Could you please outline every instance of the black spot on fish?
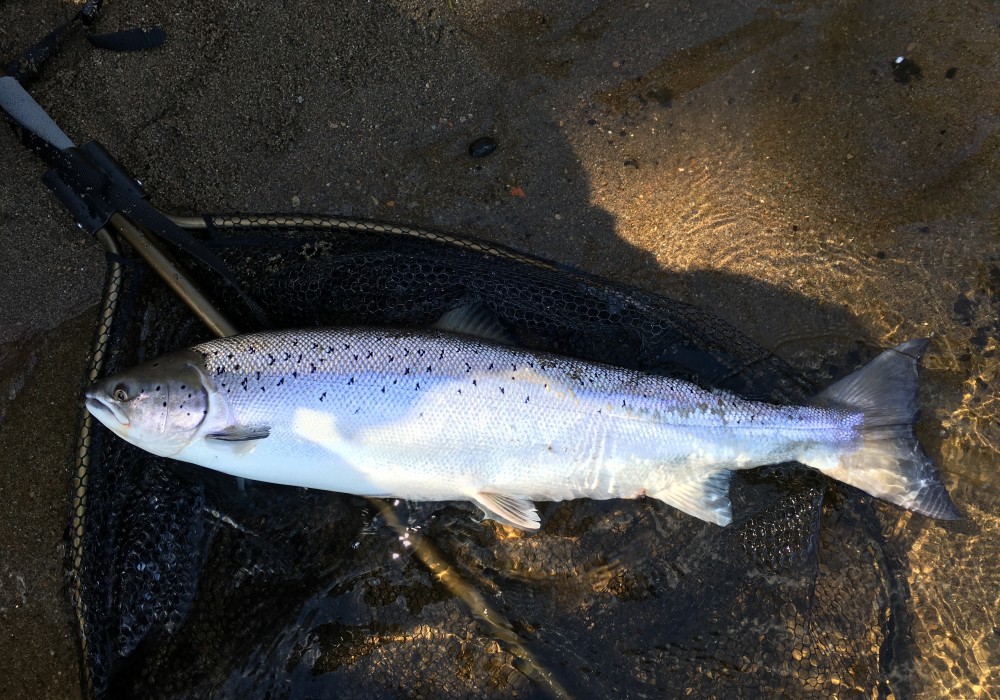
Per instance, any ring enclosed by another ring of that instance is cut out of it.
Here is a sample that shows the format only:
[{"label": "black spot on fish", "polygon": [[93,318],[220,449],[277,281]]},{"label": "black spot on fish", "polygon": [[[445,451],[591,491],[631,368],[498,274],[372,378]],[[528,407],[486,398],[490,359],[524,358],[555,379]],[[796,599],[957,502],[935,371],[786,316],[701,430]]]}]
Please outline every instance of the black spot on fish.
[{"label": "black spot on fish", "polygon": [[269,366],[275,364],[276,360],[274,356],[269,354],[268,356],[269,358]]},{"label": "black spot on fish", "polygon": [[161,389],[160,385],[157,385],[156,390],[158,393]]},{"label": "black spot on fish", "polygon": [[405,376],[409,375],[410,371],[410,367],[406,367],[404,370],[404,376]]},{"label": "black spot on fish", "polygon": [[471,372],[471,366],[469,363],[465,363],[466,365],[466,373]]},{"label": "black spot on fish", "polygon": [[276,386],[282,386],[285,380],[284,377],[281,377]]},{"label": "black spot on fish", "polygon": [[348,385],[353,385],[355,381],[355,379],[353,376],[349,378]]},{"label": "black spot on fish", "polygon": [[285,355],[284,360],[287,361],[290,359],[291,355],[290,353],[286,352]]},{"label": "black spot on fish", "polygon": [[431,374],[432,368],[431,364],[430,366],[429,364],[426,368],[426,372]]},{"label": "black spot on fish", "polygon": [[494,364],[492,361],[489,365],[488,369],[491,370],[495,369],[494,368]]},{"label": "black spot on fish", "polygon": [[460,387],[457,391],[459,395],[460,394],[462,393]]},{"label": "black spot on fish", "polygon": [[234,357],[232,353],[228,354],[228,359],[232,360]]},{"label": "black spot on fish", "polygon": [[355,410],[354,414],[357,415],[360,411],[360,407],[359,407]]},{"label": "black spot on fish", "polygon": [[359,359],[359,355],[357,354],[356,353],[353,357],[354,361],[358,361]]},{"label": "black spot on fish", "polygon": [[303,355],[304,354],[300,353],[297,360],[297,363],[302,363],[303,359]]},{"label": "black spot on fish", "polygon": [[384,385],[381,389],[381,393],[385,394],[384,393],[386,392],[386,388]]},{"label": "black spot on fish", "polygon": [[315,373],[317,369],[317,365],[316,367],[315,363],[310,363],[311,365],[311,373]]},{"label": "black spot on fish", "polygon": [[525,404],[529,403],[530,399],[530,396],[526,396],[525,400]]},{"label": "black spot on fish", "polygon": [[424,350],[423,349],[419,349],[415,352],[417,352],[418,356],[423,356],[424,352]]},{"label": "black spot on fish", "polygon": [[503,387],[499,387],[500,392],[501,394],[505,394],[505,391]]},{"label": "black spot on fish", "polygon": [[327,394],[327,392],[323,392],[321,395],[319,400],[322,402]]},{"label": "black spot on fish", "polygon": [[239,371],[241,367],[241,365],[240,364],[236,364],[234,367],[234,370]]},{"label": "black spot on fish", "polygon": [[439,358],[439,360],[443,360],[444,358],[444,350],[441,350]]},{"label": "black spot on fish", "polygon": [[420,386],[419,382],[417,382],[415,386],[415,390],[419,390]]},{"label": "black spot on fish", "polygon": [[512,362],[512,369],[515,373],[517,370],[516,364],[513,364]]},{"label": "black spot on fish", "polygon": [[293,371],[292,375],[293,377],[294,378],[298,378],[298,374],[297,371]]},{"label": "black spot on fish", "polygon": [[369,351],[366,359],[371,359],[373,356],[373,352],[371,351]]},{"label": "black spot on fish", "polygon": [[265,386],[262,385],[260,388],[263,393],[265,390]]},{"label": "black spot on fish", "polygon": [[394,356],[390,355],[388,356],[388,360],[390,363],[394,361]]},{"label": "black spot on fish", "polygon": [[255,372],[256,378],[258,380],[260,380],[261,374],[261,373],[259,370]]},{"label": "black spot on fish", "polygon": [[186,385],[181,385],[180,388],[181,390],[185,390],[186,389]]},{"label": "black spot on fish", "polygon": [[472,384],[474,385],[472,386],[477,386],[477,380],[473,379]]},{"label": "black spot on fish", "polygon": [[297,340],[299,339],[294,339],[292,342],[292,344],[297,346],[299,341]]},{"label": "black spot on fish", "polygon": [[320,347],[318,343],[313,343],[312,348],[315,349],[319,348]]},{"label": "black spot on fish", "polygon": [[625,399],[624,401],[623,399],[622,404],[622,409],[627,408]]},{"label": "black spot on fish", "polygon": [[167,406],[167,402],[164,401],[162,404],[163,407],[166,407]]}]

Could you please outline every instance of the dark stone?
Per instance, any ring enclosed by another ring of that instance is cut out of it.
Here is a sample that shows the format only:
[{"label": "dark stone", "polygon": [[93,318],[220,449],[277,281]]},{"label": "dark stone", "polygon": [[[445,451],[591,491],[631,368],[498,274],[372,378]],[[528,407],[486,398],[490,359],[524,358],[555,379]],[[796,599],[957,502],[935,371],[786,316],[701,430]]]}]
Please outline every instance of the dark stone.
[{"label": "dark stone", "polygon": [[490,155],[497,148],[497,142],[492,138],[487,136],[483,136],[471,142],[468,148],[469,155],[474,158],[481,158]]}]

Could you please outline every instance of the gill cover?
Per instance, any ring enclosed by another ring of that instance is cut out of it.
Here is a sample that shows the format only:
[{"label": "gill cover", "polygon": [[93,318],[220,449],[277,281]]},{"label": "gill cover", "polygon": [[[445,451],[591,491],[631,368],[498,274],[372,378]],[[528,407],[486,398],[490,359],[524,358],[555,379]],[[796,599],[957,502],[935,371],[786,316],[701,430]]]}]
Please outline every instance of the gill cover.
[{"label": "gill cover", "polygon": [[172,456],[184,448],[197,434],[211,409],[211,390],[203,370],[203,358],[199,353],[189,350],[175,352],[137,366],[116,375],[95,382],[86,393],[88,410],[107,427],[124,439],[141,448],[162,456]]}]

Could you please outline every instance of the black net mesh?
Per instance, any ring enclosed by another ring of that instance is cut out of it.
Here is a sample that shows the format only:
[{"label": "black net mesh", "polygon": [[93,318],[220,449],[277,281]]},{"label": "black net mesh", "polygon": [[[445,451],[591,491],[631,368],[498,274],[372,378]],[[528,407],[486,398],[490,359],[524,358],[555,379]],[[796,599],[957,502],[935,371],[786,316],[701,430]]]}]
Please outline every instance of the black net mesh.
[{"label": "black net mesh", "polygon": [[[469,504],[391,504],[388,513],[364,498],[256,483],[241,485],[232,478],[147,454],[88,423],[73,489],[74,589],[90,690],[98,697],[229,697],[252,698],[363,697],[737,697],[907,694],[898,680],[907,617],[899,579],[870,500],[791,464],[738,473],[732,484],[735,523],[724,529],[695,520],[655,501],[577,501],[540,505],[543,529],[528,536],[479,519]],[[528,346],[684,377],[756,398],[801,402],[813,388],[784,363],[695,308],[492,246],[409,229],[330,219],[214,218],[202,235],[280,327],[355,323],[426,326],[457,305],[476,300],[486,305]],[[128,257],[112,261],[105,335],[94,371],[106,375],[166,351],[207,339],[207,331],[154,276]],[[222,310],[246,331],[257,327],[233,291],[193,261],[185,261]],[[434,548],[446,574],[415,553],[418,538]],[[489,610],[474,610],[469,600],[482,600]]]}]

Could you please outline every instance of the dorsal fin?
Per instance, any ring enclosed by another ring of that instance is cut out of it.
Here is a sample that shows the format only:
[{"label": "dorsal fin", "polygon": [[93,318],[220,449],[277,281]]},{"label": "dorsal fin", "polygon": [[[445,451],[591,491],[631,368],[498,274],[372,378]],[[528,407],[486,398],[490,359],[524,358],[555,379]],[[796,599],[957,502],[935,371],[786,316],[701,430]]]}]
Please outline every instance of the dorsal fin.
[{"label": "dorsal fin", "polygon": [[432,327],[438,330],[467,335],[507,345],[517,345],[516,339],[511,332],[501,324],[494,313],[482,301],[472,301],[459,306],[445,313]]}]

